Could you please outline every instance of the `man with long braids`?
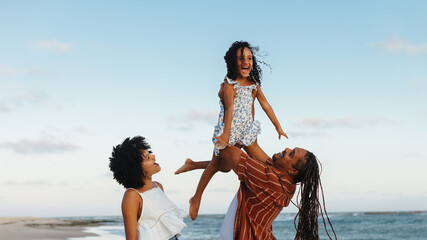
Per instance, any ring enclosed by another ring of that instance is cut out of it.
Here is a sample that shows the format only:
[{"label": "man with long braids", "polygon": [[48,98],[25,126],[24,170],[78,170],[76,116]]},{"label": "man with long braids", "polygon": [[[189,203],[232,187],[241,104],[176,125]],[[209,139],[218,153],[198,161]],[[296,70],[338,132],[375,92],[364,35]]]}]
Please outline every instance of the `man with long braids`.
[{"label": "man with long braids", "polygon": [[[282,152],[276,153],[270,158],[264,151],[262,158],[257,160],[250,157],[238,147],[227,145],[221,150],[219,156],[224,160],[220,170],[232,169],[237,175],[240,181],[240,187],[229,207],[221,228],[219,240],[264,240],[276,239],[273,235],[273,222],[283,209],[292,203],[299,209],[294,221],[296,228],[295,240],[319,240],[319,226],[317,220],[320,212],[323,220],[327,236],[332,239],[326,226],[325,216],[336,240],[336,235],[325,208],[325,202],[323,198],[323,207],[319,199],[319,193],[320,189],[323,195],[322,185],[320,181],[320,172],[318,160],[314,154],[302,148],[286,149]],[[184,165],[185,171],[189,171],[206,168],[210,161],[189,161]],[[299,198],[297,203],[292,202],[297,184],[300,184],[299,193]]]},{"label": "man with long braids", "polygon": [[[283,208],[289,205],[296,190],[296,184],[300,182],[300,200],[296,205],[299,210],[294,220],[298,220],[295,239],[308,240],[315,239],[319,239],[318,230],[318,223],[319,209],[323,217],[322,207],[319,200],[320,171],[317,159],[314,154],[302,148],[286,149],[282,152],[274,154],[270,159],[265,153],[265,157],[262,161],[256,160],[251,158],[239,148],[230,146],[220,151],[220,154],[228,168],[229,167],[238,175],[240,182],[240,187],[237,194],[237,206],[234,223],[233,239],[275,239],[272,232],[272,222],[280,213]],[[333,228],[325,211],[328,222],[336,238]],[[326,234],[331,238],[325,226]]]},{"label": "man with long braids", "polygon": [[[276,239],[273,235],[273,222],[283,209],[292,203],[299,209],[294,221],[296,228],[295,240],[319,240],[319,226],[317,220],[320,212],[323,220],[327,236],[332,239],[326,226],[325,216],[336,240],[336,235],[325,208],[325,202],[323,198],[323,207],[319,199],[319,193],[321,189],[323,197],[322,185],[320,179],[320,172],[318,160],[314,154],[302,148],[286,149],[282,152],[276,153],[270,158],[263,150],[260,159],[253,159],[238,147],[227,145],[221,150],[219,155],[223,160],[220,170],[226,172],[232,169],[237,175],[240,181],[240,187],[229,207],[221,228],[219,240],[266,240]],[[200,169],[204,169],[209,165],[209,161],[186,161],[180,171],[185,172]],[[291,202],[296,190],[297,183],[300,185],[298,203]]]},{"label": "man with long braids", "polygon": [[[240,185],[237,195],[230,205],[223,223],[220,234],[220,240],[256,240],[276,239],[273,235],[272,224],[283,208],[288,206],[291,201],[299,210],[295,218],[296,232],[295,240],[319,240],[318,227],[318,216],[321,212],[327,236],[332,239],[328,232],[322,208],[336,240],[336,235],[325,209],[324,202],[322,207],[319,200],[319,190],[321,190],[320,173],[318,161],[314,154],[302,148],[286,149],[282,152],[276,153],[270,159],[266,153],[263,158],[257,160],[250,157],[243,151],[236,146],[228,146],[220,151],[220,156],[223,160],[222,169],[231,169],[237,174],[240,181]],[[202,161],[194,162],[186,162],[183,168],[187,171],[206,168],[208,161]],[[296,191],[296,184],[300,184],[298,202],[294,203],[291,199]]]}]

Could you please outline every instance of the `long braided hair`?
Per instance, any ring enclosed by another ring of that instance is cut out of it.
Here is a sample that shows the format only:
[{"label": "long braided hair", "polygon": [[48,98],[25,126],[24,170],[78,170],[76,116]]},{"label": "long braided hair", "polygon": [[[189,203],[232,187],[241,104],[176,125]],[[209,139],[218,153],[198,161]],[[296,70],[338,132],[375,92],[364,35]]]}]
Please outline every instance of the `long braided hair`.
[{"label": "long braided hair", "polygon": [[[335,237],[336,240],[337,237],[330,220],[326,211],[322,185],[320,178],[320,171],[318,163],[321,165],[314,154],[308,151],[307,152],[305,158],[305,163],[299,160],[295,167],[299,172],[294,178],[295,183],[301,183],[298,195],[300,195],[301,199],[296,206],[299,210],[294,220],[294,224],[296,231],[295,240],[315,240],[319,239],[318,228],[318,223],[319,209],[322,217],[324,226],[329,239],[332,239],[327,228],[323,212],[324,211],[328,222]],[[319,197],[319,189],[322,193],[323,206],[320,204]]]}]

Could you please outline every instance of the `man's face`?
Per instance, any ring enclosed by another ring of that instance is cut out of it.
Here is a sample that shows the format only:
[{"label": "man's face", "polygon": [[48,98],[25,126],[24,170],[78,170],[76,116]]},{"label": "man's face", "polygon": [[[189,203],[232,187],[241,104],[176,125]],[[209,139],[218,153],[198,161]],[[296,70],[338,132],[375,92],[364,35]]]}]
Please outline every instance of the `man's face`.
[{"label": "man's face", "polygon": [[301,148],[297,148],[297,147],[292,150],[288,148],[287,148],[282,152],[277,153],[273,155],[272,160],[273,158],[273,166],[284,171],[296,169],[293,166],[297,165],[298,161],[298,160],[303,159],[307,151]]}]

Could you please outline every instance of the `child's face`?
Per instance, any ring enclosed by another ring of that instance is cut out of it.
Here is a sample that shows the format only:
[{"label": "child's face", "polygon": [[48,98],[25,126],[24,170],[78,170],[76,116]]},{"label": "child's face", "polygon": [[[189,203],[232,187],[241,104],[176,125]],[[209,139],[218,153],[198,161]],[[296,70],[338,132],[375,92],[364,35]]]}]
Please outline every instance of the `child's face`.
[{"label": "child's face", "polygon": [[237,51],[237,65],[236,63],[238,78],[247,78],[249,75],[252,68],[253,60],[253,58],[251,50],[249,48],[245,47],[243,50],[243,55],[240,47]]}]

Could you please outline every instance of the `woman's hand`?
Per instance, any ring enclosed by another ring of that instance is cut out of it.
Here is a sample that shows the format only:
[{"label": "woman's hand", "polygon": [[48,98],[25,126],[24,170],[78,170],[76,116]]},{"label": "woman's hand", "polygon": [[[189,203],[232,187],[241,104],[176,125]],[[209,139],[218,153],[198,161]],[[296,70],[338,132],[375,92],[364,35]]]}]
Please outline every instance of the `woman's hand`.
[{"label": "woman's hand", "polygon": [[229,141],[229,137],[225,137],[224,134],[221,135],[217,137],[213,137],[217,139],[216,143],[215,141],[215,146],[218,148],[222,149],[228,146],[230,146]]},{"label": "woman's hand", "polygon": [[287,134],[283,131],[281,127],[279,126],[280,127],[276,128],[276,130],[279,135],[279,137],[278,135],[280,141],[281,137],[282,136],[283,136],[287,138],[288,140],[288,138]]}]

